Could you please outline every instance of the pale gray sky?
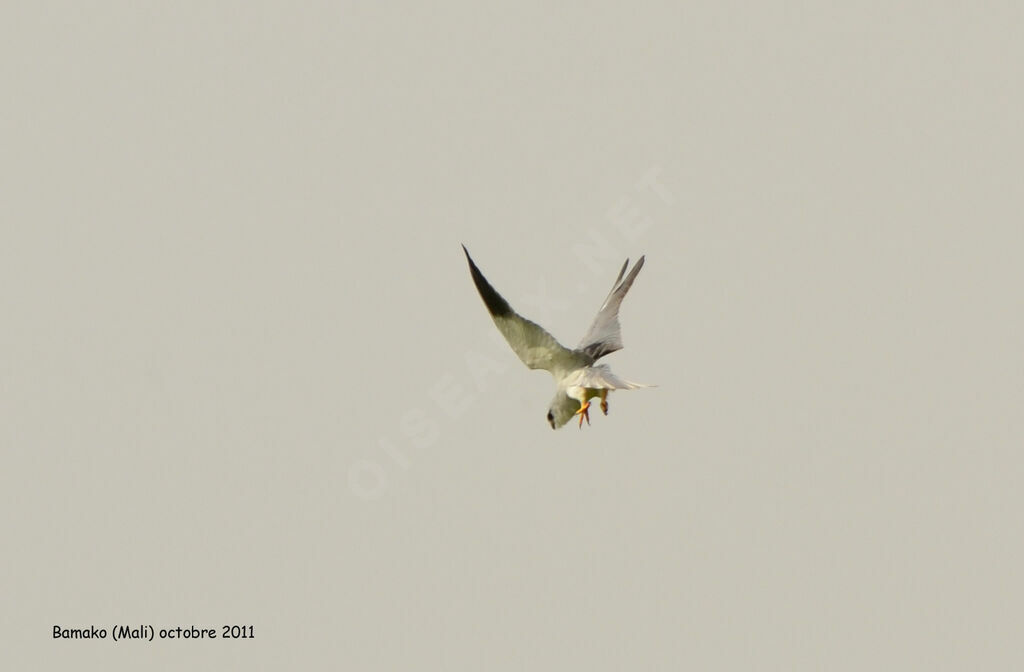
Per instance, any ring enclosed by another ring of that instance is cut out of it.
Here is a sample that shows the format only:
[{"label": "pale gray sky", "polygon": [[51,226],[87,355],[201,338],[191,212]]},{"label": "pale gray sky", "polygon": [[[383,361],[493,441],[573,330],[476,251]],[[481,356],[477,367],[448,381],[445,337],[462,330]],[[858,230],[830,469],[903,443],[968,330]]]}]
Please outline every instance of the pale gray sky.
[{"label": "pale gray sky", "polygon": [[[196,669],[779,669],[1009,669],[1020,665],[1022,530],[1022,176],[1020,7],[953,9],[918,3],[826,7],[724,3],[423,4],[341,3],[55,3],[0,9],[0,70],[4,83],[0,268],[0,485],[5,494],[4,654],[15,668],[135,669],[166,665]],[[571,346],[582,336],[626,256],[648,261],[621,308],[625,349],[607,358],[618,375],[660,386],[611,396],[611,415],[553,432],[543,418],[554,386],[547,373],[528,371],[500,340],[469,278],[461,242],[508,302]],[[52,627],[252,625],[253,641],[55,642]]]}]

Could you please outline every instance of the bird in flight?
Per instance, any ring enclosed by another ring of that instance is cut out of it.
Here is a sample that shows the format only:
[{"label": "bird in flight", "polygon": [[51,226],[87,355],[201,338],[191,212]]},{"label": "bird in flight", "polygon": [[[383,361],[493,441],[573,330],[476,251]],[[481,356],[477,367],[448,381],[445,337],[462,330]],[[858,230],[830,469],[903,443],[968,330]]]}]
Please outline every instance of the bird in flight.
[{"label": "bird in flight", "polygon": [[553,430],[560,428],[575,416],[579,416],[579,428],[585,420],[590,424],[589,414],[590,400],[598,397],[603,414],[608,415],[607,395],[612,390],[642,388],[651,386],[624,380],[614,375],[606,364],[594,364],[601,357],[623,348],[618,315],[620,304],[643,266],[645,257],[641,257],[626,276],[629,260],[624,263],[611,290],[586,334],[574,349],[566,348],[542,327],[516,313],[509,304],[487,281],[463,245],[473,281],[496,326],[516,354],[528,368],[548,370],[555,379],[557,390],[549,406],[546,417]]}]

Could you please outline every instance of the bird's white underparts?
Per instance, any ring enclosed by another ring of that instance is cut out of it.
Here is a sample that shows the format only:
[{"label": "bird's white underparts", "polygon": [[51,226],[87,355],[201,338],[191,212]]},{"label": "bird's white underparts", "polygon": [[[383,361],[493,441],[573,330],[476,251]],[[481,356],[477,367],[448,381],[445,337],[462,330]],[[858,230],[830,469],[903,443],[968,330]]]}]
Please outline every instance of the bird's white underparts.
[{"label": "bird's white underparts", "polygon": [[571,349],[562,345],[546,330],[515,312],[508,303],[487,281],[463,245],[472,278],[495,324],[513,350],[528,368],[548,370],[554,377],[557,389],[547,411],[547,420],[553,429],[560,428],[575,416],[579,416],[579,427],[586,421],[590,424],[589,415],[590,399],[599,398],[603,414],[608,414],[607,396],[611,390],[644,388],[652,386],[624,380],[613,374],[607,364],[595,364],[598,359],[623,348],[618,312],[622,301],[643,265],[645,258],[641,257],[627,274],[629,259],[624,263],[612,288],[587,332],[576,347]]}]

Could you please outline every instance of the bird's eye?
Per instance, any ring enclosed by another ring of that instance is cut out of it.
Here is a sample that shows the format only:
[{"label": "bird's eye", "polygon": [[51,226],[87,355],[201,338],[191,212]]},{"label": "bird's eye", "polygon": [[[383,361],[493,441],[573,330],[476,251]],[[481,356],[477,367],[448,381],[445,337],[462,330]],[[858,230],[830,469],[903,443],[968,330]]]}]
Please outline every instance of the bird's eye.
[{"label": "bird's eye", "polygon": [[553,414],[549,411],[547,414],[547,419],[549,422],[554,420]]}]

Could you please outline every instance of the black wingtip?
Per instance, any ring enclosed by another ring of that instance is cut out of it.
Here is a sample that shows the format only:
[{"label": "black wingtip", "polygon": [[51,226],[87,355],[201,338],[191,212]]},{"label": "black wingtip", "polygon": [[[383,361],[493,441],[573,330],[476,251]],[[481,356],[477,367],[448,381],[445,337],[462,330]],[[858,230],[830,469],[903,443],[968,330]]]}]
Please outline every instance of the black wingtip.
[{"label": "black wingtip", "polygon": [[496,317],[509,314],[513,312],[509,304],[496,291],[489,283],[477,267],[464,244],[463,249],[466,255],[474,283],[490,314]]}]

